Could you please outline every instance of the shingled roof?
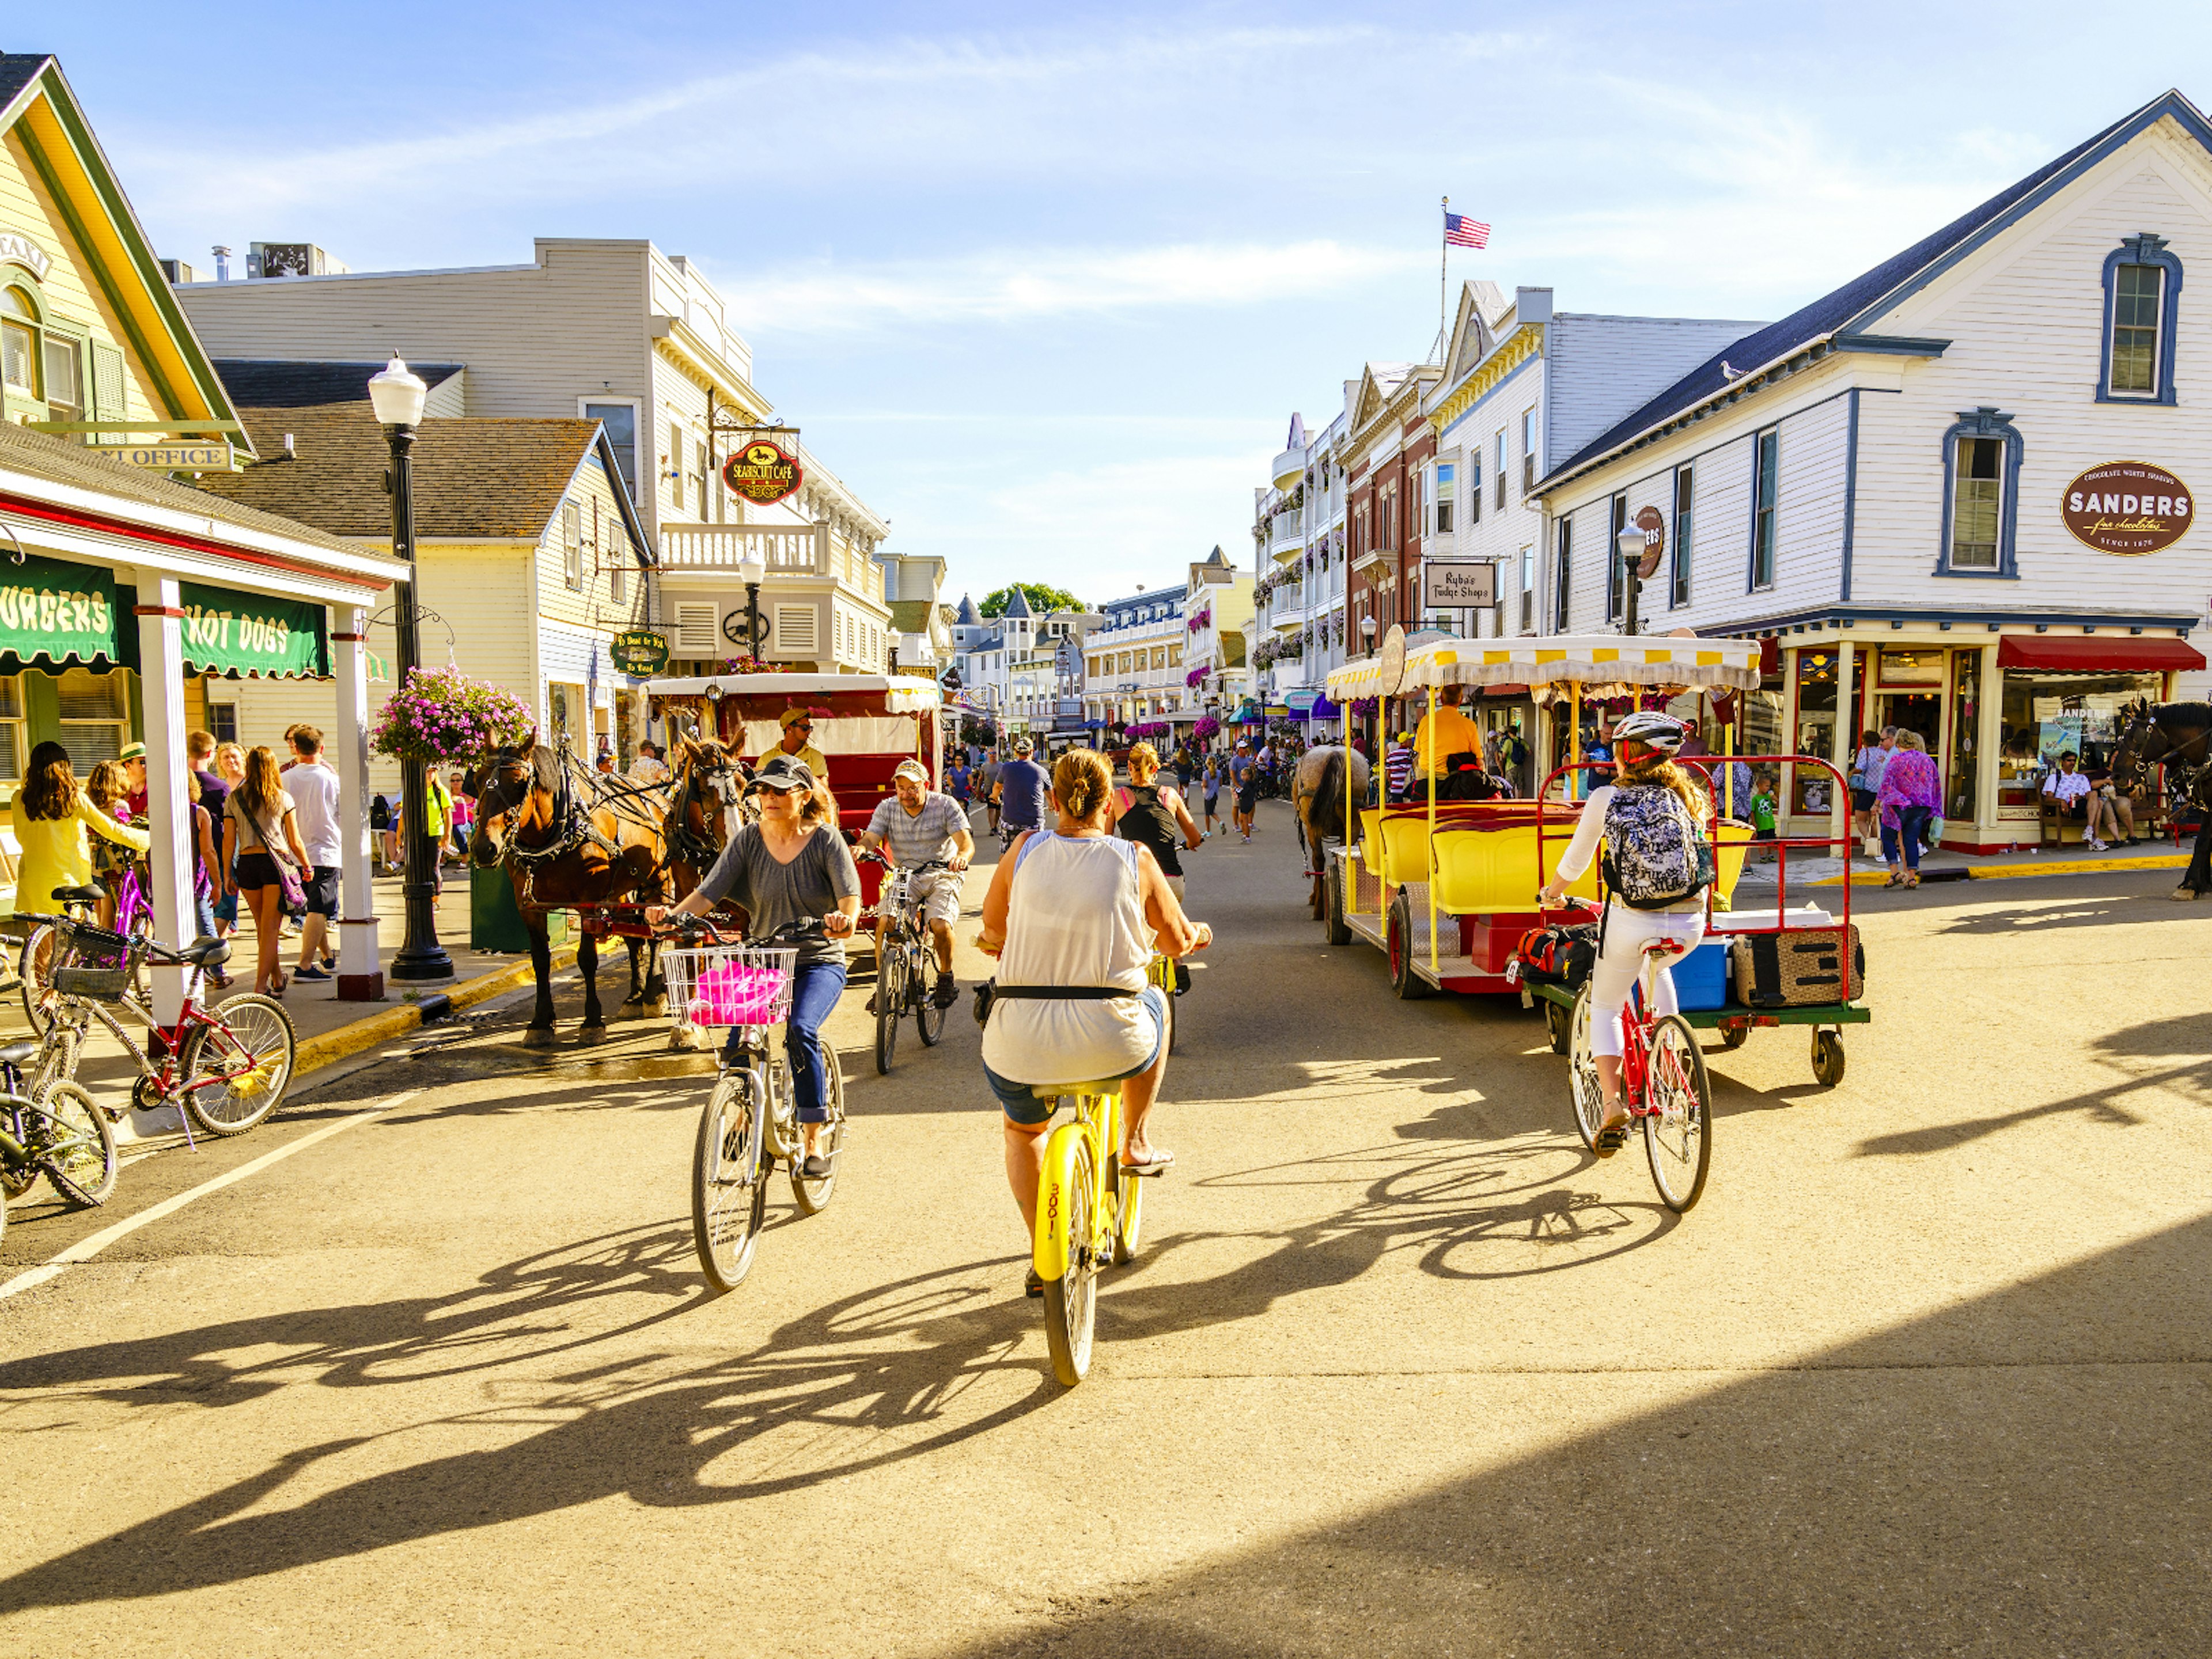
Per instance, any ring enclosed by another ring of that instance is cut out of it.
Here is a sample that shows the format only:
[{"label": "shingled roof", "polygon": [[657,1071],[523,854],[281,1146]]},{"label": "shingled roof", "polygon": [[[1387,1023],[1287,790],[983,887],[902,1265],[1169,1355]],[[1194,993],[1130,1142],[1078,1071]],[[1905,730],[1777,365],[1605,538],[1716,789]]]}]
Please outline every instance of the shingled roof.
[{"label": "shingled roof", "polygon": [[[214,366],[237,406],[266,410],[315,407],[350,401],[368,402],[369,380],[387,367],[384,362],[301,361],[223,358],[214,360]],[[408,367],[432,390],[465,368],[465,365],[410,363]]]},{"label": "shingled roof", "polygon": [[50,54],[0,54],[0,108],[4,108],[33,81],[52,60]]},{"label": "shingled roof", "polygon": [[82,445],[9,422],[0,422],[0,471],[9,471],[145,505],[184,512],[226,526],[284,537],[300,544],[358,557],[365,550],[311,522],[264,509],[261,505],[223,497],[175,482],[167,476],[127,465]]},{"label": "shingled roof", "polygon": [[1746,374],[1793,357],[1797,352],[1872,320],[1922,279],[1955,260],[2009,221],[2014,210],[2170,114],[2205,140],[2212,141],[2203,117],[2179,92],[2170,90],[1902,252],[1790,315],[1731,343],[1577,452],[1542,481],[1547,485],[1569,476],[1729,389]]},{"label": "shingled roof", "polygon": [[[544,534],[593,443],[599,423],[583,419],[465,417],[423,421],[412,453],[416,535],[447,539],[536,539]],[[366,399],[308,408],[240,408],[240,415],[265,459],[240,473],[208,475],[202,487],[212,494],[311,522],[337,535],[382,540],[389,538],[391,504],[383,485],[389,455],[388,443]],[[282,459],[287,434],[295,439],[293,458]]]}]

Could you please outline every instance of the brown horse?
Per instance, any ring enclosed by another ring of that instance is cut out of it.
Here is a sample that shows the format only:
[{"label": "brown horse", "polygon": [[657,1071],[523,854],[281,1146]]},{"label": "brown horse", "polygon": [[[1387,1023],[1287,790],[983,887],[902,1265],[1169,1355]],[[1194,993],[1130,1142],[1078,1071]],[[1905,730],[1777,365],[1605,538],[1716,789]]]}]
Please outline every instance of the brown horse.
[{"label": "brown horse", "polygon": [[[524,1046],[549,1046],[556,1040],[546,917],[554,910],[577,909],[586,921],[576,957],[585,982],[586,1003],[579,1042],[592,1045],[605,1040],[605,1023],[596,985],[598,941],[592,926],[604,919],[598,907],[620,903],[659,903],[667,898],[664,829],[667,793],[587,773],[571,756],[533,740],[529,744],[497,750],[482,794],[469,848],[474,865],[505,867],[528,936],[537,999]],[[640,984],[641,938],[630,938],[631,1001],[642,1004],[653,994],[651,971]]]},{"label": "brown horse", "polygon": [[731,814],[739,807],[744,787],[750,771],[723,744],[702,738],[679,738],[670,751],[676,775],[663,826],[671,902],[684,899],[701,884],[726,842]]},{"label": "brown horse", "polygon": [[1316,920],[1326,916],[1325,843],[1328,839],[1344,840],[1346,831],[1346,806],[1347,757],[1351,769],[1350,791],[1355,811],[1365,801],[1370,778],[1370,763],[1358,750],[1331,745],[1309,749],[1299,757],[1292,781],[1292,801],[1311,880],[1310,903]]},{"label": "brown horse", "polygon": [[2111,763],[2116,786],[2130,792],[2148,783],[2147,769],[2154,763],[2173,769],[2203,769],[2212,749],[2212,706],[2202,702],[2152,705],[2146,697],[2127,706],[2127,721]]}]

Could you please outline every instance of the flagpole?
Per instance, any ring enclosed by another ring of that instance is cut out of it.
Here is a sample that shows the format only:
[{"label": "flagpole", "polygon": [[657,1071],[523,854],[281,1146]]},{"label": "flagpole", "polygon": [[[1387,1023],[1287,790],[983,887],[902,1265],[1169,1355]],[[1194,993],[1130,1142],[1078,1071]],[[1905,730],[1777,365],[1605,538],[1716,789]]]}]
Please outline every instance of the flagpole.
[{"label": "flagpole", "polygon": [[[1440,269],[1439,297],[1440,328],[1438,349],[1439,368],[1446,366],[1444,361],[1448,349],[1448,270],[1449,243],[1447,230],[1449,217],[1440,216]],[[1449,198],[1447,194],[1442,198],[1442,214],[1448,216]]]}]

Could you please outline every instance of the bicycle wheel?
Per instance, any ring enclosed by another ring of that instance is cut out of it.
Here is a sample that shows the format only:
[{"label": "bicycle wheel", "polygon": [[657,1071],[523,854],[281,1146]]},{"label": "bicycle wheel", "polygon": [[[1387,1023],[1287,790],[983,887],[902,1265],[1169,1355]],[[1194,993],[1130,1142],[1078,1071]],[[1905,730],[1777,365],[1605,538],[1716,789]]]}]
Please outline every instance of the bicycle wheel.
[{"label": "bicycle wheel", "polygon": [[875,994],[876,1008],[875,1064],[879,1075],[887,1075],[895,1060],[898,1026],[903,1016],[906,986],[906,960],[904,951],[892,940],[879,953],[878,975]]},{"label": "bicycle wheel", "polygon": [[1054,1376],[1063,1385],[1072,1387],[1082,1382],[1091,1359],[1095,1322],[1097,1262],[1092,1251],[1091,1197],[1095,1176],[1088,1142],[1078,1144],[1064,1224],[1066,1267],[1060,1278],[1044,1281],[1044,1297],[1048,1343]]},{"label": "bicycle wheel", "polygon": [[[42,1171],[35,1152],[27,1152],[22,1158],[0,1160],[0,1198],[10,1202],[21,1196],[35,1185]],[[19,1097],[14,1109],[5,1113],[5,1127],[17,1143],[22,1143],[32,1134],[35,1121],[34,1110]],[[36,1094],[35,1088],[27,1085],[27,1092]],[[33,1121],[26,1121],[27,1115],[33,1115]]]},{"label": "bicycle wheel", "polygon": [[40,924],[27,935],[19,960],[20,994],[27,1018],[33,1033],[43,1037],[52,1019],[52,972],[54,963],[56,938],[52,925]]},{"label": "bicycle wheel", "polygon": [[718,1292],[727,1292],[742,1281],[751,1266],[765,1212],[767,1163],[763,1144],[765,1111],[754,1097],[752,1073],[735,1070],[718,1078],[702,1114],[696,1146],[692,1185],[692,1209],[695,1246],[704,1274]]},{"label": "bicycle wheel", "polygon": [[1587,983],[1578,994],[1569,1021],[1567,1052],[1570,1061],[1571,1098],[1576,1130],[1586,1151],[1595,1152],[1595,1137],[1604,1118],[1603,1088],[1598,1074],[1591,1040],[1591,994]]},{"label": "bicycle wheel", "polygon": [[143,947],[154,939],[154,919],[150,909],[141,909],[129,921],[128,933],[133,944],[129,957],[131,995],[143,1006],[149,1006],[149,981]]},{"label": "bicycle wheel", "polygon": [[918,989],[915,999],[918,1031],[925,1047],[934,1047],[942,1038],[950,1008],[938,1005],[927,967],[932,958],[924,948],[919,947],[909,969],[911,983]]},{"label": "bicycle wheel", "polygon": [[846,1121],[842,1079],[842,1066],[836,1051],[825,1043],[823,1050],[830,1120],[818,1133],[817,1151],[830,1166],[828,1176],[809,1179],[800,1172],[800,1159],[804,1155],[803,1133],[796,1137],[791,1166],[791,1182],[796,1204],[803,1215],[813,1215],[828,1206],[836,1182],[838,1164],[845,1136]]},{"label": "bicycle wheel", "polygon": [[297,1038],[290,1017],[279,1000],[258,993],[240,993],[213,1009],[218,1025],[196,1028],[187,1037],[179,1063],[185,1103],[195,1122],[212,1135],[229,1136],[245,1133],[264,1121],[280,1104],[295,1068]]},{"label": "bicycle wheel", "polygon": [[1686,1212],[1698,1201],[1707,1178],[1711,1152],[1711,1091],[1708,1073],[1693,1030],[1678,1014],[1660,1017],[1652,1028],[1646,1103],[1651,1109],[1644,1120],[1648,1159],[1662,1201],[1676,1212]]},{"label": "bicycle wheel", "polygon": [[50,1086],[34,1104],[45,1116],[52,1135],[40,1161],[52,1185],[65,1197],[81,1206],[101,1205],[114,1188],[118,1165],[112,1127],[87,1091],[74,1082],[61,1082]]}]

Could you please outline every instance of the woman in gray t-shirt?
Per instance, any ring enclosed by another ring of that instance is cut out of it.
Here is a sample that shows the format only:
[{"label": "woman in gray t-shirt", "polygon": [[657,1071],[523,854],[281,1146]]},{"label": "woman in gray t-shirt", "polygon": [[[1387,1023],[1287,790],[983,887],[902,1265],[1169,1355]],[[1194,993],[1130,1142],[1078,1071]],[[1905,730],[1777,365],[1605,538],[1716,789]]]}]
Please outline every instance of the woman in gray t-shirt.
[{"label": "woman in gray t-shirt", "polygon": [[[831,1168],[817,1152],[819,1127],[827,1120],[827,1060],[818,1031],[844,989],[847,975],[844,939],[853,933],[860,903],[860,878],[849,850],[831,823],[809,766],[784,755],[765,763],[747,790],[759,797],[760,820],[734,836],[698,888],[671,909],[648,908],[647,920],[658,923],[665,915],[703,915],[726,896],[747,909],[751,935],[758,938],[789,923],[818,920],[824,935],[800,940],[786,1035],[798,1115],[806,1141],[803,1174],[814,1180],[829,1176]],[[725,1058],[735,1058],[735,1030]]]}]

